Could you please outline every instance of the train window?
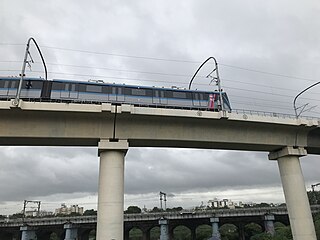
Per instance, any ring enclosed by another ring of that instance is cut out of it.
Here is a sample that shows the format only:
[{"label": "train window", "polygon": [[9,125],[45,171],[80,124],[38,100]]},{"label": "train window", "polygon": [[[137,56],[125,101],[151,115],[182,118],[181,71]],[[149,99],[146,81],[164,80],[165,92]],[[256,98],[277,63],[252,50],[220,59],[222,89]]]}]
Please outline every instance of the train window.
[{"label": "train window", "polygon": [[132,95],[131,90],[131,88],[125,87],[124,90],[124,95]]},{"label": "train window", "polygon": [[53,82],[52,86],[52,90],[62,90],[62,83],[54,82]]},{"label": "train window", "polygon": [[118,87],[118,94],[121,95],[122,95],[122,87]]},{"label": "train window", "polygon": [[141,96],[145,96],[146,94],[146,90],[144,89],[132,89],[132,95]]},{"label": "train window", "polygon": [[112,87],[112,94],[114,94],[115,96],[116,92],[116,87]]},{"label": "train window", "polygon": [[5,81],[0,81],[0,88],[4,88]]},{"label": "train window", "polygon": [[165,98],[166,94],[165,95],[166,91],[165,92],[164,90],[160,92],[161,98]]},{"label": "train window", "polygon": [[209,94],[205,93],[200,93],[200,100],[208,100],[209,98]]},{"label": "train window", "polygon": [[102,86],[91,85],[87,85],[86,87],[86,91],[89,92],[102,92]]},{"label": "train window", "polygon": [[171,91],[165,91],[165,97],[168,98],[173,98],[173,92]]},{"label": "train window", "polygon": [[111,93],[111,88],[108,86],[103,86],[102,88],[102,92],[107,94]]},{"label": "train window", "polygon": [[69,91],[69,84],[67,84],[69,83],[65,84],[64,90],[67,91]]},{"label": "train window", "polygon": [[192,93],[188,92],[186,92],[186,98],[188,99],[192,99]]},{"label": "train window", "polygon": [[15,88],[16,81],[12,81],[11,84],[10,88]]},{"label": "train window", "polygon": [[154,97],[157,97],[158,99],[159,95],[159,91],[158,90],[154,90]]},{"label": "train window", "polygon": [[186,99],[187,97],[187,96],[186,92],[173,92],[173,98],[179,98]]},{"label": "train window", "polygon": [[86,85],[84,84],[79,84],[78,87],[78,91],[81,92],[86,92]]},{"label": "train window", "polygon": [[151,89],[146,89],[146,96],[152,97],[153,96],[152,91]]},{"label": "train window", "polygon": [[76,84],[71,84],[71,91],[76,91]]},{"label": "train window", "polygon": [[42,81],[33,81],[31,82],[32,84],[32,88],[35,89],[42,89],[43,83]]},{"label": "train window", "polygon": [[5,81],[4,86],[4,88],[8,88],[9,86],[9,81]]},{"label": "train window", "polygon": [[33,87],[33,85],[31,81],[29,80],[28,82],[27,80],[23,88],[28,89],[34,88]]}]

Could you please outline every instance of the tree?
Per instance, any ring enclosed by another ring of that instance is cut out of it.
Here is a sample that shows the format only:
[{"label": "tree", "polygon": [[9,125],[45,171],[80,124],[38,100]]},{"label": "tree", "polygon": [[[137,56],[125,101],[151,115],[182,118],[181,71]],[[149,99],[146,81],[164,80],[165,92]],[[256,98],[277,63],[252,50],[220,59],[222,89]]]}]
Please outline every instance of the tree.
[{"label": "tree", "polygon": [[262,203],[257,204],[255,207],[270,207],[270,204],[262,202]]},{"label": "tree", "polygon": [[91,210],[86,210],[83,214],[83,215],[88,216],[97,215],[97,211],[93,210],[95,209],[89,209]]},{"label": "tree", "polygon": [[23,214],[21,213],[15,213],[15,214],[8,216],[12,219],[23,218]]},{"label": "tree", "polygon": [[263,232],[262,227],[259,225],[255,223],[250,223],[245,226],[245,235],[250,238],[252,236],[254,236]]},{"label": "tree", "polygon": [[308,191],[307,193],[310,205],[320,204],[320,191]]},{"label": "tree", "polygon": [[157,208],[159,207],[155,207],[149,212],[153,213],[157,212],[161,212],[164,210]]},{"label": "tree", "polygon": [[175,207],[171,208],[167,208],[166,211],[169,212],[178,212],[183,210],[183,208],[181,207]]},{"label": "tree", "polygon": [[257,234],[251,237],[250,240],[274,240],[274,239],[271,234],[267,233],[261,233]]},{"label": "tree", "polygon": [[130,214],[141,213],[141,209],[137,206],[129,206],[125,212],[123,213],[128,214]]},{"label": "tree", "polygon": [[221,236],[221,240],[238,240],[239,238],[238,230],[236,226],[232,224],[225,224],[221,226],[219,231],[220,231]]}]

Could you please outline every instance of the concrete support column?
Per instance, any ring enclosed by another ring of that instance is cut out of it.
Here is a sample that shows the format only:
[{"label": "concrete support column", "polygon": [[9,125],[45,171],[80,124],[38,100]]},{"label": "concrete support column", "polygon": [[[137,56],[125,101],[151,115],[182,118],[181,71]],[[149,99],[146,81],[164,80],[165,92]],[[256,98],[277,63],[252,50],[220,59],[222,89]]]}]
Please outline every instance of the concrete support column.
[{"label": "concrete support column", "polygon": [[245,237],[245,225],[242,223],[241,222],[238,226],[239,240],[246,240]]},{"label": "concrete support column", "polygon": [[212,217],[214,218],[210,218],[210,221],[212,225],[212,238],[211,236],[210,240],[221,240],[220,232],[219,231],[219,218],[217,217]]},{"label": "concrete support column", "polygon": [[303,148],[299,148],[287,147],[279,151],[270,153],[268,158],[271,160],[277,160],[278,162],[279,169],[288,211],[290,224],[294,240],[317,240],[315,230],[308,199],[306,191],[305,184],[300,164],[299,157],[307,155],[307,151]]},{"label": "concrete support column", "polygon": [[159,221],[160,229],[160,240],[169,240],[169,233],[168,224],[168,220],[167,220],[163,218],[162,217]]},{"label": "concrete support column", "polygon": [[270,214],[264,216],[264,220],[265,232],[271,234],[273,237],[275,233],[274,222],[275,218],[274,215]]},{"label": "concrete support column", "polygon": [[21,228],[20,226],[20,231],[22,231],[22,235],[21,240],[37,240],[37,236],[35,230],[35,228],[34,227],[26,226],[22,226]]},{"label": "concrete support column", "polygon": [[146,230],[144,230],[143,233],[143,238],[142,236],[143,240],[150,240],[150,231]]},{"label": "concrete support column", "polygon": [[130,231],[128,230],[124,232],[124,240],[129,240],[129,235]]},{"label": "concrete support column", "polygon": [[121,140],[114,142],[107,140],[101,140],[98,147],[100,159],[98,201],[97,224],[97,240],[123,240],[124,231],[123,233],[124,223],[123,215],[124,207],[124,158],[128,148],[128,142],[124,140]]},{"label": "concrete support column", "polygon": [[77,240],[78,238],[78,229],[76,225],[69,223],[65,224],[64,223],[65,234],[65,238],[63,239],[68,240]]},{"label": "concrete support column", "polygon": [[193,227],[189,227],[189,228],[191,232],[191,238],[192,240],[196,240],[196,228],[192,226]]}]

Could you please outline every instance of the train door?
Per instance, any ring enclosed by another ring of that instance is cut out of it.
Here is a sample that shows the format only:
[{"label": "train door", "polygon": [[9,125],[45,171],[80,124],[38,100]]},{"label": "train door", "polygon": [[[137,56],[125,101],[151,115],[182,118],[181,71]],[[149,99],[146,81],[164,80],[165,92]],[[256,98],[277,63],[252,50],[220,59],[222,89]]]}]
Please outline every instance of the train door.
[{"label": "train door", "polygon": [[0,81],[0,95],[3,96],[8,96],[9,85],[9,81]]},{"label": "train door", "polygon": [[153,95],[152,100],[153,104],[159,104],[160,102],[160,95],[159,90],[153,90],[152,97]]},{"label": "train door", "polygon": [[117,87],[117,94],[116,98],[117,96],[117,101],[119,102],[123,102],[125,101],[124,88],[125,87]]},{"label": "train door", "polygon": [[168,99],[165,93],[166,93],[165,90],[161,90],[160,93],[160,103],[166,105],[168,104]]},{"label": "train door", "polygon": [[64,86],[63,90],[62,88],[60,95],[61,93],[60,97],[66,99],[77,99],[79,94],[79,93],[76,88],[76,84],[69,83],[65,83]]},{"label": "train door", "polygon": [[17,90],[19,83],[19,81],[8,81],[8,96],[15,96],[17,94]]},{"label": "train door", "polygon": [[193,101],[193,106],[201,106],[200,99],[200,94],[198,93],[193,93],[192,99]]}]

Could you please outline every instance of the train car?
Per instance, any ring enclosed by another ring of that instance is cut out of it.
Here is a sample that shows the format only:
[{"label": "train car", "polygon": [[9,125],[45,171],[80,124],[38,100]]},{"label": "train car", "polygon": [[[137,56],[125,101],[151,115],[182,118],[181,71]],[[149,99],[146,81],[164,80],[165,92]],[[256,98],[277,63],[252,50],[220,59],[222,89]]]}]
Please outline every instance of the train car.
[{"label": "train car", "polygon": [[[99,103],[106,102],[117,104],[125,103],[142,106],[171,107],[174,108],[199,109],[217,111],[219,107],[218,105],[219,99],[219,92],[215,91],[204,91],[180,89],[175,87],[169,88],[165,88],[116,84],[105,83],[101,81],[74,81],[70,80],[54,79],[50,81],[46,81],[40,78],[24,78],[20,99],[39,101],[50,101]],[[0,77],[0,99],[10,99],[15,97],[20,79],[16,77]],[[224,108],[227,111],[231,111],[230,103],[226,93],[222,93]]]}]

